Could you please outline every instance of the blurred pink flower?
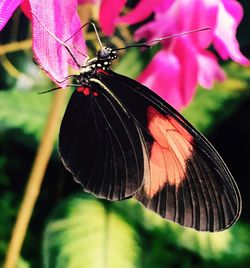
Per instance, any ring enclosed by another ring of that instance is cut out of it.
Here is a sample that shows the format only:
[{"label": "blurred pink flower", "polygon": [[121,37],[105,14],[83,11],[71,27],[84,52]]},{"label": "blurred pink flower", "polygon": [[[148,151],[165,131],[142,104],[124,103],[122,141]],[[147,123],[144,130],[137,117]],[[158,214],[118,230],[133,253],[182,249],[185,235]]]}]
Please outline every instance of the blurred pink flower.
[{"label": "blurred pink flower", "polygon": [[[35,14],[46,27],[49,30],[62,41],[66,40],[77,32],[81,26],[80,20],[77,11],[77,0],[29,0],[1,0],[0,7],[0,31],[3,28],[16,9],[20,4],[27,17],[31,18],[32,22],[33,41],[32,44],[35,57],[41,68],[45,70],[51,78],[53,80],[62,87],[66,86],[67,82],[62,83],[58,83],[58,81],[62,81],[68,74],[68,65],[75,66],[70,55],[60,44],[55,38],[49,35],[44,28],[32,14]],[[77,52],[85,53],[86,50],[84,41],[81,32],[70,39],[67,44],[71,49],[73,53],[79,62],[83,64],[83,56]]]},{"label": "blurred pink flower", "polygon": [[[135,34],[135,39],[138,40],[142,38],[149,40],[153,40],[157,38],[205,27],[210,27],[211,29],[205,32],[196,33],[176,38],[169,39],[162,42],[162,50],[155,55],[150,63],[138,78],[140,82],[148,86],[165,99],[176,108],[180,109],[188,104],[195,93],[198,83],[205,88],[212,88],[215,80],[221,81],[225,79],[225,75],[223,71],[220,67],[215,56],[206,49],[212,44],[223,60],[230,58],[243,65],[249,65],[249,60],[242,55],[239,49],[239,45],[236,39],[236,30],[243,16],[243,11],[241,5],[235,0],[161,0],[152,1],[146,0],[141,0],[135,8],[125,16],[117,16],[121,9],[116,13],[116,17],[109,18],[114,24],[109,26],[109,31],[106,31],[105,25],[107,22],[105,19],[101,20],[102,24],[102,28],[107,34],[111,35],[115,24],[120,23],[124,23],[135,24],[147,18],[150,14],[154,14],[154,19],[138,29]],[[124,1],[116,1],[118,2],[122,5]],[[106,0],[106,5],[110,1]],[[102,11],[100,15],[102,18]]]},{"label": "blurred pink flower", "polygon": [[[153,90],[164,99],[165,99],[172,105],[178,108],[182,106],[183,102],[187,102],[193,97],[197,80],[198,64],[195,55],[195,51],[190,43],[184,40],[180,39],[176,39],[175,42],[174,51],[169,51],[168,49],[164,48],[157,53],[149,64],[143,72],[137,79],[139,82],[143,83]],[[168,93],[171,91],[171,94]]]},{"label": "blurred pink flower", "polygon": [[16,8],[20,5],[23,0],[12,0],[14,1],[8,0],[2,0],[0,3],[0,30],[2,30],[4,26],[5,26],[9,19],[12,15]]},{"label": "blurred pink flower", "polygon": [[120,0],[114,1],[106,0],[102,0],[100,10],[100,16],[99,14],[100,20],[100,25],[103,31],[104,32],[108,35],[110,35],[113,33],[116,21],[116,19],[124,6],[126,2],[126,0]]},{"label": "blurred pink flower", "polygon": [[135,40],[143,38],[150,40],[204,27],[212,28],[205,32],[200,32],[176,38],[169,39],[161,42],[162,48],[153,58],[147,67],[137,79],[151,88],[178,109],[182,108],[190,102],[195,93],[198,83],[205,88],[211,88],[216,80],[222,81],[226,76],[219,65],[216,56],[206,49],[212,45],[223,60],[230,59],[247,66],[250,61],[241,54],[236,37],[236,31],[243,15],[243,10],[239,3],[235,0],[141,0],[132,11],[123,16],[119,15],[126,2],[126,0],[40,0],[0,0],[0,30],[4,27],[16,8],[20,5],[26,16],[32,20],[33,42],[33,50],[37,61],[53,80],[62,86],[66,86],[66,82],[60,83],[68,74],[68,65],[75,66],[70,55],[54,37],[50,36],[46,30],[31,13],[35,14],[44,25],[50,31],[58,38],[63,41],[74,36],[66,42],[81,65],[84,59],[81,53],[85,53],[85,44],[81,33],[74,35],[80,27],[80,20],[77,13],[77,5],[87,2],[100,3],[100,22],[102,30],[108,35],[112,34],[117,23],[135,24],[144,20],[153,14],[153,19],[142,26],[135,33]]}]

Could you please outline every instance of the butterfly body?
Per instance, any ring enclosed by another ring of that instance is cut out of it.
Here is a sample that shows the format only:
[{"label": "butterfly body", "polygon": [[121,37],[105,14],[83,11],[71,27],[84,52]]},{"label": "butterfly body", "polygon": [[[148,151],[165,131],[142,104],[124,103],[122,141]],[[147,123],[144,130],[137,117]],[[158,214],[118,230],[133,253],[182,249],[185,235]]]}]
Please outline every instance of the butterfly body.
[{"label": "butterfly body", "polygon": [[88,61],[81,69],[79,75],[74,76],[79,87],[73,93],[65,113],[61,126],[59,138],[59,149],[62,160],[65,166],[73,175],[75,179],[83,186],[84,190],[102,198],[110,200],[121,200],[133,196],[146,207],[154,211],[163,217],[185,226],[204,231],[217,231],[225,229],[232,225],[239,216],[241,208],[241,197],[235,182],[224,162],[210,143],[186,120],[172,107],[148,88],[129,78],[115,73],[109,69],[110,64],[117,56],[117,51],[109,47],[105,47],[98,52],[96,58]]}]

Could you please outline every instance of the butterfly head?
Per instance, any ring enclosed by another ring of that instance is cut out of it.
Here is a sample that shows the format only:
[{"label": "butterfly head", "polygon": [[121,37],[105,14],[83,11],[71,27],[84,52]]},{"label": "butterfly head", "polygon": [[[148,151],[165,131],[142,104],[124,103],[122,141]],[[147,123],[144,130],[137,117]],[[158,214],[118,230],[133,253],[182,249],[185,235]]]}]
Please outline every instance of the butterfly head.
[{"label": "butterfly head", "polygon": [[108,46],[101,48],[97,53],[97,59],[101,61],[105,61],[106,60],[110,62],[115,59],[116,59],[118,55],[117,54],[117,50],[116,50],[113,48],[109,46]]},{"label": "butterfly head", "polygon": [[112,61],[116,59],[118,55],[117,56],[117,52],[114,48],[107,46],[102,48],[97,52],[96,59],[96,63],[95,65],[97,69],[100,69],[107,70],[110,65],[111,65]]},{"label": "butterfly head", "polygon": [[88,60],[86,65],[82,66],[80,71],[81,75],[84,74],[90,75],[94,72],[99,69],[106,70],[108,70],[109,66],[111,65],[112,61],[118,57],[117,50],[111,47],[107,46],[102,48],[97,52],[97,53],[95,58]]}]

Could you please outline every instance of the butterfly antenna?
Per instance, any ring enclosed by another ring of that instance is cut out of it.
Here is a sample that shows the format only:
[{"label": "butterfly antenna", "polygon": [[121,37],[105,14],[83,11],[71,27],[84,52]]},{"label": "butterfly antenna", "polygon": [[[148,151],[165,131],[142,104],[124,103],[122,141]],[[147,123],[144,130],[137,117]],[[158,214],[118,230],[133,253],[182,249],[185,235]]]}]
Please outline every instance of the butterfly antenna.
[{"label": "butterfly antenna", "polygon": [[205,27],[203,28],[197,29],[180,33],[178,34],[173,34],[165,37],[159,38],[149,41],[147,41],[142,43],[138,43],[126,46],[127,47],[119,48],[114,49],[116,50],[121,50],[134,47],[141,47],[150,48],[151,46],[149,44],[161,41],[172,38],[179,37],[181,36],[190,34],[207,30],[212,29],[209,27]]},{"label": "butterfly antenna", "polygon": [[[79,28],[75,33],[63,42],[64,44],[72,38],[77,34],[85,27],[86,27],[86,26],[91,24],[91,25],[93,28],[95,32],[95,34],[96,36],[101,49],[103,49],[103,47],[102,43],[100,39],[100,37],[98,33],[97,29],[94,23],[92,22],[88,22],[86,23]],[[78,53],[82,54],[83,56],[88,57],[88,56],[78,51]]]},{"label": "butterfly antenna", "polygon": [[[39,94],[43,94],[58,90],[58,89],[62,89],[62,87],[55,87],[57,88],[53,88],[45,91],[39,92],[37,93]],[[79,87],[83,85],[80,84],[67,84],[66,87]]]},{"label": "butterfly antenna", "polygon": [[75,36],[77,34],[85,27],[90,24],[90,22],[86,22],[88,23],[83,24],[76,32],[67,39],[63,42],[65,43]]},{"label": "butterfly antenna", "polygon": [[101,40],[96,27],[94,23],[93,22],[89,22],[89,24],[91,24],[94,29],[97,39],[101,49],[103,49],[104,48],[102,44]]},{"label": "butterfly antenna", "polygon": [[51,32],[40,20],[33,12],[31,12],[32,14],[42,26],[47,32],[48,34],[58,41],[61,45],[65,47],[68,52],[71,56],[75,63],[78,67],[79,69],[81,66],[78,62],[70,48],[65,44],[66,43],[62,41]]},{"label": "butterfly antenna", "polygon": [[[83,24],[76,32],[63,42],[64,43],[66,43],[67,42],[77,34],[84,28],[88,25],[90,24],[90,22],[86,22],[88,23]],[[77,50],[77,52],[84,56],[84,57],[88,57],[88,56],[81,52]]]},{"label": "butterfly antenna", "polygon": [[92,22],[88,22],[86,23],[79,28],[75,33],[62,43],[65,43],[71,39],[73,37],[85,27],[88,25],[91,25],[92,26],[94,30],[99,44],[102,50],[103,46],[102,43],[100,39],[100,37],[98,33],[97,29],[94,23]]},{"label": "butterfly antenna", "polygon": [[58,90],[59,89],[61,89],[61,87],[55,87],[57,88],[53,88],[45,91],[39,92],[37,93],[39,94],[43,94],[47,93]]}]

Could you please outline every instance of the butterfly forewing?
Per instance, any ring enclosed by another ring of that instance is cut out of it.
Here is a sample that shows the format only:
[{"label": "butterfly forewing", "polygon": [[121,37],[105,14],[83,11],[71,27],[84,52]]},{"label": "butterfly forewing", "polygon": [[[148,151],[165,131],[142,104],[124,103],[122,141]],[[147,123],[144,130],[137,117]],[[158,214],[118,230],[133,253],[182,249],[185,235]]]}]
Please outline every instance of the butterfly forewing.
[{"label": "butterfly forewing", "polygon": [[98,73],[97,77],[112,93],[119,102],[122,103],[126,110],[140,128],[144,141],[142,142],[149,157],[149,175],[144,177],[143,185],[134,196],[137,199],[145,206],[153,210],[165,218],[176,222],[182,225],[194,228],[198,230],[211,231],[223,230],[233,224],[239,216],[241,208],[241,200],[239,192],[234,180],[220,156],[209,142],[196,130],[175,110],[158,96],[144,86],[133,80],[110,71],[109,73]]},{"label": "butterfly forewing", "polygon": [[[149,160],[143,144],[144,140],[140,129],[123,107],[102,88],[94,82],[92,88],[88,89],[88,94],[81,92],[75,91],[72,95],[68,105],[61,125],[59,139],[59,151],[65,166],[74,176],[75,180],[81,183],[85,191],[90,192],[100,197],[112,200],[120,200],[132,195],[142,186],[146,163]],[[93,95],[93,87],[96,91]]]}]

